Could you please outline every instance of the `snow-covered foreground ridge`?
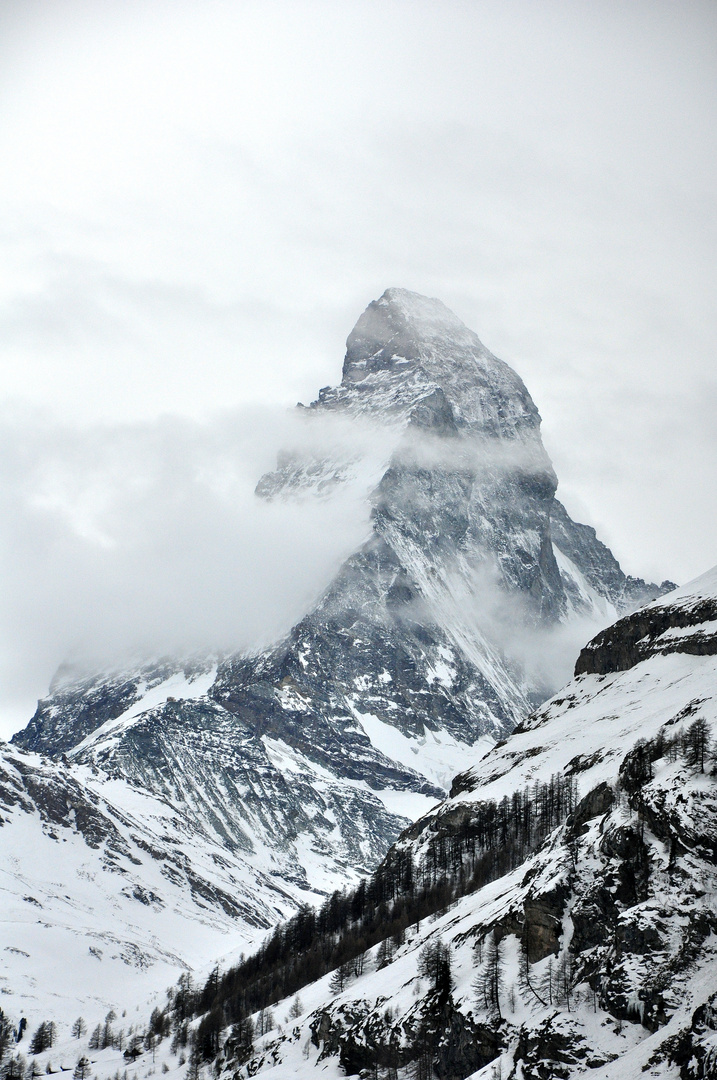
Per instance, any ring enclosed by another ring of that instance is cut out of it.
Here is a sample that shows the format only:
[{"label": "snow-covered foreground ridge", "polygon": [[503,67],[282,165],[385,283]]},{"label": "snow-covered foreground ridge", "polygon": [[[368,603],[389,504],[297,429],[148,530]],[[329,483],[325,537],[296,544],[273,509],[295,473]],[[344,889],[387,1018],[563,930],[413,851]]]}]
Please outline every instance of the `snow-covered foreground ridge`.
[{"label": "snow-covered foreground ridge", "polygon": [[[307,912],[273,934],[260,954],[219,979],[196,1011],[194,1065],[211,1060],[228,1076],[353,1075],[391,1077],[555,1078],[588,1075],[613,1080],[648,1077],[714,1078],[717,1062],[717,647],[709,626],[717,615],[717,573],[713,572],[621,622],[626,641],[646,612],[660,612],[662,632],[685,627],[685,611],[702,611],[690,634],[670,634],[667,652],[659,644],[631,667],[579,675],[455,783],[450,797],[406,831],[364,889],[335,897],[316,917]],[[166,1015],[181,1029],[175,996]],[[256,1029],[251,1046],[247,1013]],[[614,650],[617,633],[604,638]]]}]

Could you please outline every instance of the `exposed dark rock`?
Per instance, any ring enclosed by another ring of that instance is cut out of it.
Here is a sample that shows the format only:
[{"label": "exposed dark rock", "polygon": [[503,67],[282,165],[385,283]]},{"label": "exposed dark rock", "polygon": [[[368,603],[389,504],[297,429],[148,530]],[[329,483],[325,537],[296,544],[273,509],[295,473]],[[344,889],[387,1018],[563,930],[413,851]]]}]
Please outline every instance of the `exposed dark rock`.
[{"label": "exposed dark rock", "polygon": [[440,1002],[431,994],[412,1010],[411,1015],[399,1024],[394,1024],[390,1016],[362,1001],[349,1002],[334,1009],[318,1012],[310,1025],[312,1043],[322,1049],[318,1060],[337,1055],[347,1075],[373,1076],[376,1070],[408,1069],[423,1056],[437,1080],[462,1080],[494,1060],[502,1049],[503,1039],[499,1028],[478,1022],[456,1008],[451,999]]},{"label": "exposed dark rock", "polygon": [[572,1029],[563,1016],[556,1012],[552,1017],[548,1017],[535,1029],[521,1028],[514,1056],[515,1068],[510,1077],[522,1080],[567,1080],[574,1075],[575,1067],[596,1068],[606,1064],[610,1059],[594,1053],[578,1029]]},{"label": "exposed dark rock", "polygon": [[[706,598],[694,604],[668,603],[641,609],[619,620],[591,640],[581,652],[576,663],[575,674],[603,674],[626,670],[652,655],[679,652],[697,655],[714,655],[717,651],[717,634],[713,625],[717,617],[717,602],[711,598]],[[668,631],[698,628],[706,623],[705,631],[671,636]]]},{"label": "exposed dark rock", "polygon": [[562,881],[551,891],[527,898],[523,905],[524,921],[524,942],[527,952],[529,963],[533,964],[551,955],[558,956],[562,931],[562,917],[570,891],[567,882]]},{"label": "exposed dark rock", "polygon": [[583,797],[567,820],[568,832],[568,837],[576,837],[586,832],[588,823],[596,817],[605,815],[613,805],[615,795],[609,783],[603,782]]}]

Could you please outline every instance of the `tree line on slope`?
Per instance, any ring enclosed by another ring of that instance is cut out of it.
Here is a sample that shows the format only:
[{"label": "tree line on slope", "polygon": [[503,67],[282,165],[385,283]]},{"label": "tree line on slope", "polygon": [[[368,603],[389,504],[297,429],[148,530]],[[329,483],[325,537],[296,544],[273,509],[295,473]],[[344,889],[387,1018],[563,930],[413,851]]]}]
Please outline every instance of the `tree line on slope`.
[{"label": "tree line on slope", "polygon": [[[568,816],[575,806],[576,788],[575,780],[557,773],[546,782],[538,782],[499,801],[491,800],[453,810],[434,818],[418,862],[405,844],[396,844],[373,874],[350,891],[335,891],[317,911],[306,904],[287,923],[277,926],[258,950],[222,975],[215,970],[202,988],[194,987],[185,974],[171,993],[168,1008],[178,1047],[191,1042],[197,1061],[212,1061],[219,1051],[221,1031],[232,1024],[229,1043],[240,1060],[251,1053],[250,1017],[299,992],[304,987],[332,971],[338,992],[342,978],[358,973],[368,950],[380,943],[376,962],[381,965],[402,940],[407,928],[446,908],[450,903],[514,869]],[[202,1018],[192,1033],[188,1026],[197,1016]]]}]

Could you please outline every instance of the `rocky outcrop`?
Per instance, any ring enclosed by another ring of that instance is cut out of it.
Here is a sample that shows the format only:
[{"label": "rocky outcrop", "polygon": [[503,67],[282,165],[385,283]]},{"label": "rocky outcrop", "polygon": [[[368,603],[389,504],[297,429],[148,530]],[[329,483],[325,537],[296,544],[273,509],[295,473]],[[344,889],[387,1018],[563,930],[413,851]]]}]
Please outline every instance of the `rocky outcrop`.
[{"label": "rocky outcrop", "polygon": [[441,1080],[462,1080],[496,1059],[504,1044],[499,1026],[478,1023],[457,1008],[451,998],[440,1001],[433,995],[429,995],[398,1023],[393,1024],[391,1018],[365,1001],[352,1001],[333,1009],[317,1011],[310,1024],[311,1040],[320,1051],[318,1061],[335,1056],[347,1075],[371,1076],[377,1071],[414,1070],[418,1075],[433,1076]]},{"label": "rocky outcrop", "polygon": [[668,1062],[679,1067],[679,1080],[713,1080],[717,1075],[717,994],[712,994],[708,1001],[695,1010],[688,1026],[665,1041],[651,1058],[648,1064],[654,1067]]},{"label": "rocky outcrop", "polygon": [[605,674],[629,669],[652,655],[680,652],[695,655],[713,655],[717,653],[717,602],[711,597],[691,605],[676,604],[672,605],[660,604],[643,608],[623,618],[593,638],[581,652],[576,663],[575,674]]},{"label": "rocky outcrop", "polygon": [[611,1058],[593,1050],[576,1024],[572,1024],[556,1011],[534,1027],[523,1027],[519,1032],[514,1054],[515,1067],[509,1076],[513,1080],[567,1080],[585,1068],[595,1069],[607,1064]]},{"label": "rocky outcrop", "polygon": [[153,660],[123,665],[114,670],[86,671],[70,664],[63,664],[52,679],[48,697],[39,701],[36,712],[24,729],[13,736],[12,743],[26,750],[38,751],[55,757],[74,749],[86,738],[102,727],[120,718],[152,691],[179,674],[191,685],[212,669],[213,658],[182,659],[163,657]]}]

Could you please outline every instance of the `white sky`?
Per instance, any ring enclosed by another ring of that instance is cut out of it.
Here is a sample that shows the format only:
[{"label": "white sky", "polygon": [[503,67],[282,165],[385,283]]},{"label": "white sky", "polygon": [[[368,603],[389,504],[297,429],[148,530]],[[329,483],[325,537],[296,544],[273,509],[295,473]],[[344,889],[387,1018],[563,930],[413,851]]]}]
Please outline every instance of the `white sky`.
[{"label": "white sky", "polygon": [[[6,591],[0,616],[0,683],[14,702],[42,694],[63,645],[116,609],[117,597],[151,593],[161,552],[158,529],[177,535],[160,609],[135,604],[137,620],[163,620],[173,572],[192,582],[191,597],[177,589],[173,619],[184,601],[210,622],[236,550],[248,566],[267,545],[246,514],[230,509],[197,480],[196,452],[209,472],[230,458],[250,491],[250,468],[271,461],[279,431],[267,408],[313,400],[319,387],[339,381],[346,336],[363,308],[388,286],[404,286],[442,299],[524,378],[544,418],[543,431],[570,511],[595,525],[629,573],[684,581],[714,564],[717,487],[715,353],[717,70],[717,6],[711,2],[387,2],[195,3],[118,0],[5,0],[0,5],[0,435],[4,489],[0,537]],[[303,522],[304,569],[285,615],[315,582],[309,565],[316,527]],[[332,565],[366,523],[355,520],[325,554]],[[97,526],[97,506],[111,506],[111,536]],[[239,443],[253,448],[240,467],[231,458]],[[156,507],[163,476],[172,487]]]}]

